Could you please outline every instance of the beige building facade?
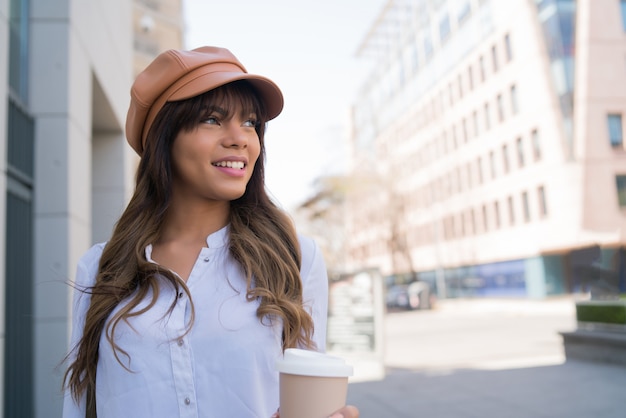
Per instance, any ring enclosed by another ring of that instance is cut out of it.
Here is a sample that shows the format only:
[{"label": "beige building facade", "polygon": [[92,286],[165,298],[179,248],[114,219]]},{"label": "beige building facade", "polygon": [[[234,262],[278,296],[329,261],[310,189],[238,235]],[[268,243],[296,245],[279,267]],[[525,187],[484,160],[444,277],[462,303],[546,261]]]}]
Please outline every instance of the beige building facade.
[{"label": "beige building facade", "polygon": [[617,0],[528,1],[460,0],[455,1],[389,0],[364,40],[358,52],[377,61],[374,73],[364,85],[353,109],[353,177],[360,180],[349,195],[350,268],[377,267],[395,283],[419,279],[431,282],[441,296],[503,295],[537,297],[583,290],[590,273],[619,287],[624,260],[622,247],[626,241],[625,195],[626,156],[624,152],[622,116],[626,110],[626,93],[624,3]]},{"label": "beige building facade", "polygon": [[72,283],[78,259],[93,243],[106,240],[132,192],[137,157],[125,141],[124,126],[129,99],[129,89],[135,74],[162,49],[182,46],[182,21],[181,0],[87,0],[59,1],[12,0],[0,2],[0,127],[3,145],[0,149],[0,288],[0,373],[0,416],[27,418],[61,417],[62,404],[61,382],[64,369],[63,359],[68,350]]}]

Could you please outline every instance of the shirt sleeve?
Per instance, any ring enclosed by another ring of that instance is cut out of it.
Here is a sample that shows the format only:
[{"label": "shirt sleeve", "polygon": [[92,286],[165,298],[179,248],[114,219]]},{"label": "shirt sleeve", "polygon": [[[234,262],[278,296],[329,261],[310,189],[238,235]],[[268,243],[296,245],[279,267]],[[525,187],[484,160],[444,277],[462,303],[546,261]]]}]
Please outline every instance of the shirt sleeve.
[{"label": "shirt sleeve", "polygon": [[328,279],[326,267],[320,248],[315,241],[308,237],[300,236],[300,243],[302,255],[302,261],[301,274],[303,285],[303,301],[305,309],[311,314],[314,324],[313,340],[316,345],[317,351],[326,352],[327,317],[328,315]]},{"label": "shirt sleeve", "polygon": [[[82,337],[86,314],[90,304],[91,296],[91,288],[95,283],[100,257],[105,244],[96,244],[81,257],[77,266],[76,275],[73,285],[73,298],[71,322],[71,335],[69,347],[70,352],[67,361],[68,366],[74,361],[76,356],[75,348]],[[84,418],[86,409],[85,396],[81,396],[77,403],[68,389],[64,393],[63,418]]]}]

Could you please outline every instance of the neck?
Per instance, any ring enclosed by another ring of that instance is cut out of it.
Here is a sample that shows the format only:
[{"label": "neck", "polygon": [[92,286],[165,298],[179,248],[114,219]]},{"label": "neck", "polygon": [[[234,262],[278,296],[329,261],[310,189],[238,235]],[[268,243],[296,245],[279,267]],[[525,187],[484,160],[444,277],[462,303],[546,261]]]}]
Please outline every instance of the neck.
[{"label": "neck", "polygon": [[226,201],[193,201],[187,200],[183,203],[173,199],[167,213],[162,227],[159,242],[165,242],[172,241],[205,242],[207,236],[219,230],[228,224],[230,208],[230,202]]}]

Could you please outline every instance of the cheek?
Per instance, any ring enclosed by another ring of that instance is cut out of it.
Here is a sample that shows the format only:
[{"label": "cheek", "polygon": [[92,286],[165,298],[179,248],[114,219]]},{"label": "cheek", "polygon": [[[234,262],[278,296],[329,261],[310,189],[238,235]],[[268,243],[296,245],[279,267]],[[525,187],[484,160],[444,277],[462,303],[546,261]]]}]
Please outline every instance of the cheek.
[{"label": "cheek", "polygon": [[261,151],[261,145],[259,140],[258,139],[255,141],[250,143],[249,156],[251,164],[252,163],[256,163],[260,157]]}]

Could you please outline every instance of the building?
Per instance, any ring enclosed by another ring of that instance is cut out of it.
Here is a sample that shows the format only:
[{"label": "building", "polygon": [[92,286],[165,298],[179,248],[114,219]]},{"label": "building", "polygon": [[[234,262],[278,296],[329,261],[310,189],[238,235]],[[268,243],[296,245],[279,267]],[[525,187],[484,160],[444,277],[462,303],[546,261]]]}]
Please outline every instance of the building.
[{"label": "building", "polygon": [[13,0],[0,3],[0,99],[0,137],[4,143],[0,150],[0,275],[0,319],[2,388],[0,404],[2,416],[26,418],[34,417],[47,418],[61,416],[63,359],[68,349],[71,284],[78,259],[94,242],[106,239],[132,190],[137,158],[125,142],[124,125],[129,99],[129,88],[138,67],[158,53],[161,46],[180,46],[182,42],[181,0],[112,0],[46,1]]},{"label": "building", "polygon": [[626,2],[617,0],[453,0],[388,0],[359,49],[359,55],[375,60],[375,69],[354,102],[352,143],[353,163],[351,174],[362,185],[349,191],[349,262],[354,270],[363,266],[378,267],[393,281],[425,280],[431,282],[441,296],[501,295],[538,297],[587,289],[587,279],[612,290],[624,285],[624,244],[626,240],[626,156],[623,137],[623,116],[626,111]]}]

